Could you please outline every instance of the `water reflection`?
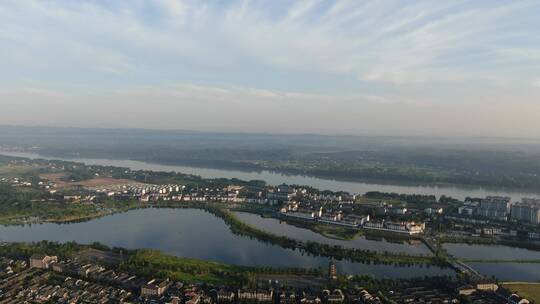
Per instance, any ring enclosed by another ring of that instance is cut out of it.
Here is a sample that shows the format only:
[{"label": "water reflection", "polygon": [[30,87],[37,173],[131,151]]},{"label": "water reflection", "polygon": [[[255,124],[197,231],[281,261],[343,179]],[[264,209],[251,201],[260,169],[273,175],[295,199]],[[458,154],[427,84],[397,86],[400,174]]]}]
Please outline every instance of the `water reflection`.
[{"label": "water reflection", "polygon": [[284,235],[298,240],[311,241],[327,244],[359,249],[367,249],[382,252],[386,251],[396,253],[402,253],[418,255],[431,255],[431,251],[419,241],[409,241],[402,239],[388,239],[378,236],[359,236],[350,241],[346,240],[340,240],[329,238],[305,228],[300,228],[274,218],[263,218],[258,215],[242,212],[235,212],[235,215],[241,220],[258,228],[280,235]]},{"label": "water reflection", "polygon": [[[284,249],[278,246],[264,243],[246,237],[233,234],[221,219],[201,210],[189,209],[138,209],[81,223],[55,224],[50,223],[19,226],[0,227],[0,241],[32,241],[49,240],[62,242],[73,241],[81,243],[90,243],[97,241],[107,245],[133,249],[140,248],[156,249],[177,256],[209,260],[233,264],[251,266],[326,268],[329,260],[323,257],[315,257],[293,250]],[[452,270],[425,266],[396,267],[391,265],[372,265],[338,260],[337,265],[339,272],[353,274],[371,274],[378,277],[394,278],[453,274]]]}]

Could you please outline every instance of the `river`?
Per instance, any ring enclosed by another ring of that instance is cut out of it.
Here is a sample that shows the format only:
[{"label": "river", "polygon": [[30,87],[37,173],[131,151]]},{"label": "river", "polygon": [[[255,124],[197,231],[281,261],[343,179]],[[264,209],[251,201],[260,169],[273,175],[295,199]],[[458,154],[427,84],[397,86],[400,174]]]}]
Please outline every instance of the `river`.
[{"label": "river", "polygon": [[[201,259],[245,266],[322,268],[327,270],[329,258],[311,256],[300,252],[265,243],[252,238],[233,234],[222,219],[204,211],[196,209],[183,209],[148,208],[129,211],[79,223],[57,224],[51,223],[0,227],[0,241],[25,241],[29,242],[47,240],[62,242],[75,241],[79,243],[88,244],[96,241],[109,246],[116,246],[130,249],[145,248],[155,249],[175,256]],[[400,267],[385,265],[374,265],[341,261],[335,261],[339,273],[358,274],[370,274],[377,277],[396,278],[442,275],[454,275],[451,269],[443,269],[433,266],[420,266]]]},{"label": "river", "polygon": [[441,186],[431,185],[427,186],[372,183],[334,180],[301,175],[291,175],[268,171],[246,171],[197,167],[173,165],[166,165],[130,160],[83,158],[70,158],[48,157],[33,153],[0,151],[2,155],[31,158],[55,159],[80,162],[91,165],[117,166],[129,168],[133,170],[172,171],[188,174],[198,175],[204,178],[236,178],[244,180],[262,180],[272,185],[278,185],[282,183],[312,186],[321,190],[346,191],[351,193],[362,194],[369,191],[392,192],[403,194],[415,194],[434,195],[438,197],[442,195],[449,196],[463,200],[467,197],[484,197],[490,195],[510,196],[515,202],[523,197],[540,198],[540,191],[527,191],[511,189],[494,189],[479,187],[451,186]]}]

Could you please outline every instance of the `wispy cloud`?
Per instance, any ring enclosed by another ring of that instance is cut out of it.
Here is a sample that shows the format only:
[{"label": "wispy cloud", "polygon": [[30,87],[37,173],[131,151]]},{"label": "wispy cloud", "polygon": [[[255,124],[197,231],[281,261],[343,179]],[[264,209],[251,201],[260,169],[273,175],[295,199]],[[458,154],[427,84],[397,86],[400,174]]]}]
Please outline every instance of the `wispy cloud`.
[{"label": "wispy cloud", "polygon": [[[522,27],[516,25],[519,19],[532,17],[529,12],[540,9],[540,4],[535,1],[494,2],[461,1],[443,2],[421,1],[410,2],[390,1],[293,1],[288,4],[282,2],[270,10],[268,1],[237,1],[222,3],[201,1],[159,0],[149,2],[127,1],[113,5],[91,1],[21,1],[8,0],[0,2],[0,42],[5,50],[3,60],[10,60],[23,50],[59,65],[64,64],[83,69],[117,73],[139,73],[149,68],[146,56],[159,56],[162,60],[153,59],[148,62],[166,64],[196,64],[219,68],[237,65],[248,58],[251,65],[271,65],[278,69],[292,69],[322,73],[342,74],[367,81],[398,83],[484,79],[482,59],[493,68],[511,52],[515,60],[532,61],[538,46],[526,41],[513,40],[511,50],[505,41],[512,34],[538,34],[534,28],[528,28],[532,19]],[[479,61],[468,60],[472,53]]]},{"label": "wispy cloud", "polygon": [[[339,115],[353,118],[361,115],[374,126],[380,126],[373,118],[379,115],[413,125],[412,129],[421,129],[423,123],[401,119],[399,115],[420,108],[431,116],[441,107],[455,107],[456,113],[481,105],[495,104],[509,107],[513,103],[532,103],[540,98],[538,91],[530,88],[539,85],[540,55],[540,20],[536,14],[540,9],[540,2],[531,0],[517,1],[397,1],[393,0],[373,1],[340,0],[336,1],[266,1],[258,0],[212,1],[178,0],[129,1],[3,0],[0,6],[0,88],[15,90],[29,86],[39,89],[60,88],[77,91],[81,97],[57,99],[88,104],[97,102],[84,93],[96,92],[100,97],[123,105],[123,111],[143,114],[144,102],[156,102],[177,109],[189,107],[199,109],[215,107],[236,118],[233,108],[259,118],[251,123],[264,122],[269,129],[278,127],[263,119],[261,112],[276,113],[279,107],[303,113],[300,117],[289,115],[298,129],[310,123],[312,117],[324,118],[327,113],[338,113],[327,126],[338,130],[337,124],[346,124],[348,130],[357,129],[355,123],[339,119]],[[29,91],[8,96],[24,99],[30,108]],[[211,126],[222,128],[227,122],[217,115]],[[54,100],[45,94],[32,94],[34,99]],[[379,127],[400,130],[397,123],[388,123]],[[516,105],[516,113],[530,108]],[[13,111],[21,108],[10,102]],[[7,120],[17,117],[8,113]]]}]

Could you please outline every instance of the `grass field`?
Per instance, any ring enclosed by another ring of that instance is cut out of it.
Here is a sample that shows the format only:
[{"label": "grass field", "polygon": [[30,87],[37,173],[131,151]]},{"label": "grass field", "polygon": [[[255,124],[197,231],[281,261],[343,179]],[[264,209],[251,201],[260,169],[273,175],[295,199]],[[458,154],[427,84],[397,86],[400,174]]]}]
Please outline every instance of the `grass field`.
[{"label": "grass field", "polygon": [[64,173],[50,173],[48,174],[40,174],[39,177],[43,179],[48,180],[55,183],[58,188],[65,188],[78,186],[87,187],[95,187],[117,185],[130,184],[134,183],[134,181],[123,179],[118,179],[107,177],[97,177],[82,181],[72,182],[65,181],[64,179],[67,175]]},{"label": "grass field", "polygon": [[24,164],[15,164],[17,165],[9,164],[2,164],[4,165],[0,165],[0,175],[12,177],[19,177],[30,174],[35,172],[41,168],[43,168],[43,166]]},{"label": "grass field", "polygon": [[540,303],[540,283],[504,283],[503,286],[513,292],[516,292],[521,296],[536,303]]},{"label": "grass field", "polygon": [[124,265],[127,269],[134,272],[147,277],[152,277],[154,276],[189,282],[202,282],[218,284],[237,283],[244,278],[246,268],[214,262],[170,256],[154,250],[138,250],[135,254],[134,253]]}]

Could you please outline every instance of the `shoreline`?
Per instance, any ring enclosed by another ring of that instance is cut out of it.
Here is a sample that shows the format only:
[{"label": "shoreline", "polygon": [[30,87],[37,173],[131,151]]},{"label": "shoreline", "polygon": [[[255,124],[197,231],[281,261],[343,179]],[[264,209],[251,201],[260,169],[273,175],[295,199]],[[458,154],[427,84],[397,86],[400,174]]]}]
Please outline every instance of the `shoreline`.
[{"label": "shoreline", "polygon": [[436,256],[431,256],[411,255],[395,253],[382,253],[372,250],[362,250],[329,245],[315,242],[307,242],[290,238],[286,236],[282,236],[271,233],[252,226],[240,220],[229,210],[215,203],[182,203],[161,203],[152,205],[140,206],[136,206],[103,215],[96,215],[93,217],[86,217],[81,220],[61,221],[57,220],[43,221],[33,224],[42,224],[46,223],[65,224],[88,221],[105,216],[126,212],[137,209],[153,208],[196,209],[202,210],[222,219],[233,233],[244,236],[253,237],[262,242],[266,242],[288,249],[300,250],[314,256],[319,256],[354,262],[390,265],[426,265],[439,266],[444,268],[450,266],[446,260],[440,259]]}]

